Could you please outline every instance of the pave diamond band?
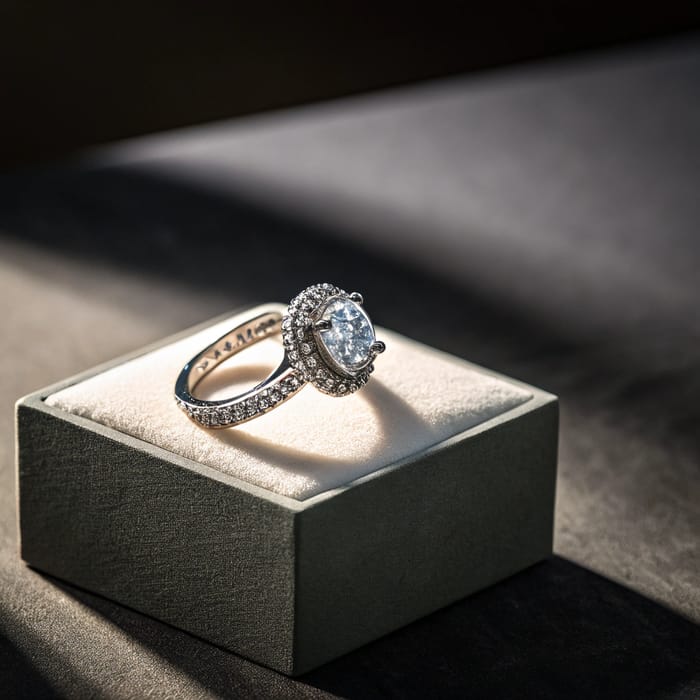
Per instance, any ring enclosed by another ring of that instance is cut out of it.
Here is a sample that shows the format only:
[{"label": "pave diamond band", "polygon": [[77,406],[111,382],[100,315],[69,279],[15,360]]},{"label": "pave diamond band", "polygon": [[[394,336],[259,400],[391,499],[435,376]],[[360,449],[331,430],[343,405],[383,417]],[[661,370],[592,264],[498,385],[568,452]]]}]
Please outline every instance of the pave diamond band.
[{"label": "pave diamond band", "polygon": [[236,327],[218,339],[187,363],[178,377],[175,388],[175,400],[182,410],[197,423],[208,428],[224,428],[247,421],[270,410],[289,398],[304,386],[304,381],[298,372],[292,368],[286,360],[265,380],[248,391],[229,399],[215,401],[198,399],[193,394],[198,383],[221,363],[239,352],[280,331],[283,315],[277,311],[271,311],[259,315]]},{"label": "pave diamond band", "polygon": [[[201,426],[214,429],[231,427],[250,420],[271,410],[290,398],[308,383],[332,397],[352,394],[367,382],[372,371],[375,357],[385,349],[384,343],[376,339],[373,325],[363,307],[363,298],[358,292],[348,294],[338,287],[327,283],[310,286],[292,299],[284,316],[277,310],[264,312],[237,326],[200,352],[185,365],[176,382],[175,399],[180,408],[194,421]],[[214,401],[195,398],[194,393],[200,381],[225,360],[260,341],[279,332],[282,333],[285,355],[278,368],[263,381],[249,390],[228,399]]]}]

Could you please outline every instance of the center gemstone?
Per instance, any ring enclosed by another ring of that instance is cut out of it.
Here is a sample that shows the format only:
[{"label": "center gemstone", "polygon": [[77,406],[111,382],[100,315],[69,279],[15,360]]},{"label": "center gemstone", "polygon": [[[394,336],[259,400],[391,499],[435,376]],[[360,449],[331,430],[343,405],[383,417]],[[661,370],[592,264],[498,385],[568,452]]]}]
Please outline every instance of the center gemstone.
[{"label": "center gemstone", "polygon": [[371,346],[375,340],[375,335],[373,327],[369,318],[361,306],[347,297],[335,297],[328,301],[322,311],[320,319],[330,322],[330,328],[319,331],[319,338],[332,362],[343,372],[353,374],[367,366],[372,358]]}]

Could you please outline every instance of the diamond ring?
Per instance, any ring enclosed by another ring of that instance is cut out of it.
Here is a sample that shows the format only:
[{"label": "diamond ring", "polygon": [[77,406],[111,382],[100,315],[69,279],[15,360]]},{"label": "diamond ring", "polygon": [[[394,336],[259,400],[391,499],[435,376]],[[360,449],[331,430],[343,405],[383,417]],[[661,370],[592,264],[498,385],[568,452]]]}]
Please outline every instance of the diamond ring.
[{"label": "diamond ring", "polygon": [[[324,283],[308,287],[292,299],[284,316],[276,309],[261,313],[234,328],[199,353],[184,366],[175,384],[175,399],[180,408],[199,425],[214,429],[235,426],[268,412],[290,398],[308,383],[324,393],[333,396],[344,396],[355,392],[368,381],[376,356],[385,350],[385,344],[376,339],[373,325],[363,306],[362,294],[355,292],[349,294],[333,284]],[[225,360],[260,341],[281,332],[285,354],[280,366],[264,380],[249,390],[224,400],[205,400],[196,398],[193,393],[201,380]]]}]

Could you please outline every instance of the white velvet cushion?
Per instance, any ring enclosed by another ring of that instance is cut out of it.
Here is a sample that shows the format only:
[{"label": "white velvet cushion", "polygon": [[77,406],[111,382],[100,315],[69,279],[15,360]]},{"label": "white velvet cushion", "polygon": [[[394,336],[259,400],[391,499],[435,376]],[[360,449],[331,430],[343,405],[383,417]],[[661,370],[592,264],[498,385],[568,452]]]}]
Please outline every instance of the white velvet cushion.
[{"label": "white velvet cushion", "polygon": [[[199,350],[231,328],[242,316],[238,315],[64,389],[46,398],[49,405],[77,414],[282,495],[301,500],[343,484],[409,456],[527,401],[531,397],[524,389],[471,364],[379,327],[376,335],[387,343],[387,351],[376,361],[376,370],[367,386],[352,396],[340,398],[327,397],[309,386],[270,413],[234,428],[209,432],[195,425],[182,413],[173,400],[173,385],[181,367]],[[237,386],[249,388],[280,362],[282,347],[278,339],[269,339],[249,348],[215,370],[197,389],[202,398],[221,398],[233,395]]]}]

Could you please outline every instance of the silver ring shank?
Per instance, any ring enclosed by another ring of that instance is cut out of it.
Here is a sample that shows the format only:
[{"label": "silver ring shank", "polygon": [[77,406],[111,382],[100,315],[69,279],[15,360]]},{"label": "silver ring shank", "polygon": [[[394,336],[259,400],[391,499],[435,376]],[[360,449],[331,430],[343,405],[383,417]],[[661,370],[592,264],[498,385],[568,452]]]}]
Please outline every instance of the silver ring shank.
[{"label": "silver ring shank", "polygon": [[176,382],[175,389],[175,398],[178,405],[192,420],[207,428],[224,428],[240,424],[267,412],[284,402],[302,388],[305,382],[298,372],[290,366],[285,356],[278,368],[260,383],[249,390],[228,399],[213,401],[198,399],[192,393],[202,379],[224,361],[264,339],[281,332],[282,314],[276,310],[263,313],[234,328],[199,353],[185,365]]}]

